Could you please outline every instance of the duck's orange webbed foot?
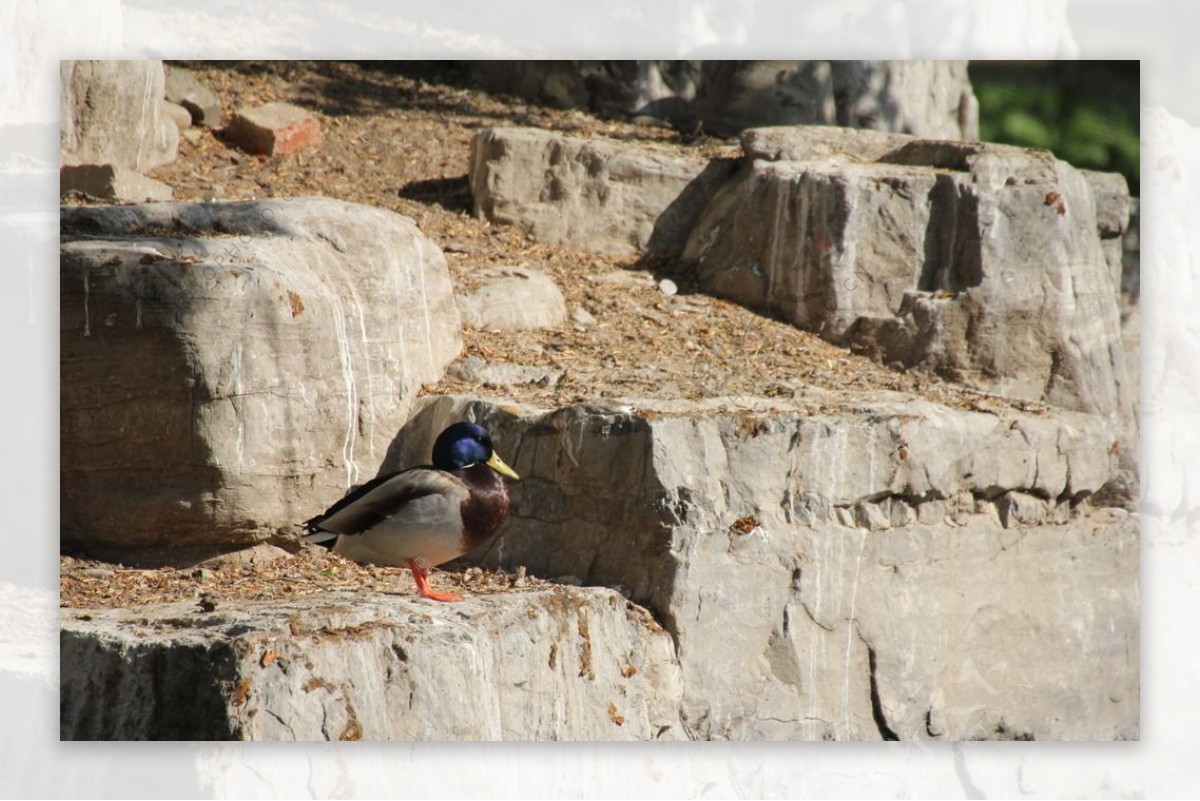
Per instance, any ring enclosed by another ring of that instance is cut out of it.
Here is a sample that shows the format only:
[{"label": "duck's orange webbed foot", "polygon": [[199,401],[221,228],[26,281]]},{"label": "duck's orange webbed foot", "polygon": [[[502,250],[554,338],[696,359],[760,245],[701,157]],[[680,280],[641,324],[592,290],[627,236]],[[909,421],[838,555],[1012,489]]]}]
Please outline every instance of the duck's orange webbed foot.
[{"label": "duck's orange webbed foot", "polygon": [[428,577],[428,570],[415,560],[409,560],[408,564],[416,582],[418,591],[421,596],[432,600],[444,602],[454,602],[463,600],[462,595],[455,593],[444,593],[435,591],[429,586]]}]

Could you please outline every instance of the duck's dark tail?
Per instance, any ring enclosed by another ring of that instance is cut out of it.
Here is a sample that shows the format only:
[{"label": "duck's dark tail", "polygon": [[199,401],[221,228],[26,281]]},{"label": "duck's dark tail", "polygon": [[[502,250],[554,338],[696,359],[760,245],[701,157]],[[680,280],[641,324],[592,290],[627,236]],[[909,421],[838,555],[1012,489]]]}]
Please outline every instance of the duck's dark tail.
[{"label": "duck's dark tail", "polygon": [[360,495],[365,485],[353,485],[348,489],[343,498],[324,512],[309,519],[297,525],[306,531],[300,536],[303,542],[323,546],[332,549],[340,533],[320,528],[320,523],[325,520],[328,516]]},{"label": "duck's dark tail", "polygon": [[328,548],[332,548],[336,542],[338,535],[336,532],[327,531],[318,529],[319,530],[311,530],[300,537],[303,542],[318,545],[322,545]]}]

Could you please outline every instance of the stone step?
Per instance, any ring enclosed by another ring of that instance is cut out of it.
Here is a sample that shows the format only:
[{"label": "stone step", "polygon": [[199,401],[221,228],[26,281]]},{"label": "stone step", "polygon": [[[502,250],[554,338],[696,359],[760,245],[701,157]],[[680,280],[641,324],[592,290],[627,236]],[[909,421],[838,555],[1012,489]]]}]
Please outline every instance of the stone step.
[{"label": "stone step", "polygon": [[283,602],[220,603],[208,613],[187,602],[124,610],[68,610],[63,613],[61,726],[63,740],[555,740],[630,740],[681,739],[686,736],[679,719],[677,666],[670,637],[647,613],[611,590],[558,588],[472,597],[452,605],[387,594],[339,593]]}]

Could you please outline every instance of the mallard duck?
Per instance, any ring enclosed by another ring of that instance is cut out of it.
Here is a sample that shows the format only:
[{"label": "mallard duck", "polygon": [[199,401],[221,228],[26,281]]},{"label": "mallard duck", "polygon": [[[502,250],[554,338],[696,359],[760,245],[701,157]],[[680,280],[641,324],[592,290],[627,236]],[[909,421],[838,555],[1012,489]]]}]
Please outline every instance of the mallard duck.
[{"label": "mallard duck", "polygon": [[381,475],[352,491],[321,514],[305,522],[305,541],[333,543],[333,551],[358,562],[410,567],[421,596],[439,601],[462,601],[460,594],[435,592],[428,584],[428,569],[463,555],[490,538],[507,518],[510,497],[503,477],[520,478],[494,451],[490,436],[482,426],[462,421],[445,428],[434,444],[431,466],[421,466]]}]

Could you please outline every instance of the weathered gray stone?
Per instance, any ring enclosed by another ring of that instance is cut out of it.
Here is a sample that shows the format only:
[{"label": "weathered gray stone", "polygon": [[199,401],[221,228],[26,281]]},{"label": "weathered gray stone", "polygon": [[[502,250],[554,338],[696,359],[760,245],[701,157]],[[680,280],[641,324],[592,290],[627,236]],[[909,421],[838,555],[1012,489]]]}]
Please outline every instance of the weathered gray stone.
[{"label": "weathered gray stone", "polygon": [[166,558],[155,549],[220,548],[248,544],[293,526],[332,502],[376,467],[422,384],[436,380],[461,348],[459,317],[442,253],[409,220],[382,210],[324,199],[204,204],[154,204],[120,207],[63,207],[61,221],[61,504],[63,545],[113,551],[128,560],[137,549],[150,549],[146,558]]},{"label": "weathered gray stone", "polygon": [[474,83],[487,89],[541,101],[560,107],[587,108],[601,114],[638,116],[662,120],[678,126],[694,125],[695,117],[692,105],[703,61],[577,61],[553,60],[465,61]]},{"label": "weathered gray stone", "polygon": [[127,610],[69,610],[62,615],[61,739],[423,740],[632,740],[683,739],[686,735],[679,718],[679,674],[670,637],[646,613],[611,590],[554,588],[470,597],[460,604],[440,604],[392,595],[336,593],[300,601],[223,603],[207,614],[186,602]]},{"label": "weathered gray stone", "polygon": [[879,504],[863,502],[855,505],[854,510],[854,520],[857,527],[876,531],[888,528],[890,524],[890,516]]},{"label": "weathered gray stone", "polygon": [[994,500],[986,496],[981,496],[974,499],[974,509],[973,513],[977,516],[985,518],[994,526],[998,526],[1002,525],[999,511]]},{"label": "weathered gray stone", "polygon": [[[812,415],[779,400],[742,399],[738,414],[719,414],[717,404],[646,400],[615,406],[580,405],[549,412],[464,398],[423,399],[386,459],[384,469],[413,464],[427,452],[435,435],[449,420],[474,419],[486,426],[522,480],[513,484],[514,509],[499,539],[472,557],[549,577],[575,575],[586,585],[621,586],[655,613],[676,640],[683,687],[682,714],[690,738],[747,739],[1011,738],[1106,739],[1137,737],[1137,520],[1120,511],[1098,510],[1062,526],[1030,526],[1028,537],[1003,528],[990,501],[976,514],[976,503],[1014,490],[1069,501],[1099,489],[1115,469],[1104,420],[1065,412],[991,414],[957,411],[891,392],[849,398],[821,397],[824,414]],[[927,514],[927,523],[883,516],[889,503],[936,507],[953,497],[958,526]],[[854,526],[853,508],[880,510],[878,530]],[[812,511],[823,503],[845,513],[838,523]],[[750,534],[731,525],[748,517],[757,523]],[[927,716],[941,721],[934,734],[924,728]]]},{"label": "weathered gray stone", "polygon": [[[1130,220],[1130,198],[1125,177],[1118,173],[1108,173],[1085,170],[1079,170],[1088,183],[1096,203],[1097,229],[1102,251],[1109,268],[1111,283],[1118,293],[1118,301],[1124,293],[1123,278],[1124,245],[1123,238]],[[1123,310],[1125,305],[1122,301],[1119,306]]]},{"label": "weathered gray stone", "polygon": [[570,319],[577,327],[588,328],[597,324],[597,318],[586,309],[581,306],[573,309],[570,314]]},{"label": "weathered gray stone", "polygon": [[683,247],[695,217],[708,195],[732,169],[730,164],[681,155],[677,149],[645,144],[629,144],[601,139],[581,139],[539,129],[505,128],[485,130],[472,140],[470,178],[475,214],[493,222],[518,226],[541,241],[566,244],[579,249],[602,253],[677,252]]},{"label": "weathered gray stone", "polygon": [[783,126],[752,128],[743,132],[740,137],[741,147],[747,159],[770,161],[819,161],[827,158],[871,162],[876,161],[910,141],[907,135],[870,130],[820,125],[789,125]]},{"label": "weathered gray stone", "polygon": [[1103,239],[1122,238],[1129,225],[1131,205],[1127,182],[1122,174],[1084,170],[1079,170],[1090,186],[1096,205],[1097,230]]},{"label": "weathered gray stone", "polygon": [[63,61],[60,65],[61,163],[65,165],[88,164],[108,164],[141,172],[175,160],[178,150],[179,130],[166,115],[160,103],[164,90],[163,66],[161,61],[110,61]]},{"label": "weathered gray stone", "polygon": [[719,136],[730,136],[750,127],[773,125],[831,125],[837,123],[839,110],[835,97],[834,63],[826,61],[714,61],[705,63],[696,99],[697,115],[706,130]]},{"label": "weathered gray stone", "polygon": [[683,131],[701,130],[723,136],[733,135],[746,128],[769,125],[835,125],[905,132],[923,136],[962,139],[978,139],[978,107],[969,83],[966,61],[487,61],[466,63],[475,81],[484,87],[561,106],[587,108],[598,113],[662,120]]},{"label": "weathered gray stone", "polygon": [[187,109],[182,106],[167,100],[160,101],[164,112],[176,125],[181,132],[192,126],[192,119],[191,114]]},{"label": "weathered gray stone", "polygon": [[978,104],[970,85],[967,62],[942,60],[868,61],[832,61],[835,92],[839,105],[836,123],[844,126],[905,133],[928,138],[978,140]]},{"label": "weathered gray stone", "polygon": [[791,512],[794,519],[801,525],[813,526],[828,520],[834,512],[827,499],[815,494],[807,494],[802,498],[793,502]]},{"label": "weathered gray stone", "polygon": [[1044,521],[1047,515],[1047,505],[1045,501],[1023,492],[1015,491],[1005,492],[998,502],[998,510],[1001,522],[1005,528],[1036,525]]},{"label": "weathered gray stone", "polygon": [[968,80],[966,62],[958,61],[716,61],[705,63],[696,104],[707,131],[729,136],[750,127],[774,125],[835,125],[953,139],[978,139],[978,107]]},{"label": "weathered gray stone", "polygon": [[222,112],[220,101],[216,94],[201,82],[189,71],[177,67],[167,66],[165,74],[164,96],[167,100],[184,108],[189,112],[192,124],[211,128],[220,126]]},{"label": "weathered gray stone", "polygon": [[[497,222],[516,223],[540,238],[607,252],[670,250],[690,228],[683,260],[694,265],[703,289],[756,308],[770,308],[792,322],[896,367],[925,369],[991,392],[1106,415],[1127,462],[1110,491],[1111,502],[1130,506],[1137,497],[1135,399],[1118,314],[1121,244],[1129,201],[1123,178],[1076,170],[1047,153],[997,145],[916,139],[897,134],[822,127],[798,126],[745,131],[741,139],[748,161],[730,176],[730,162],[716,162],[669,206],[668,195],[638,194],[638,214],[612,213],[628,192],[606,172],[630,158],[631,147],[602,142],[592,146],[541,132],[492,130],[475,141],[472,174],[478,212]],[[710,197],[698,216],[694,198]]]},{"label": "weathered gray stone", "polygon": [[447,375],[462,381],[494,387],[500,387],[521,384],[536,384],[545,385],[557,382],[563,374],[563,370],[504,362],[488,361],[477,355],[471,355],[447,367]]},{"label": "weathered gray stone", "polygon": [[911,140],[872,163],[827,158],[808,161],[749,162],[715,194],[695,226],[684,253],[706,290],[755,307],[768,307],[798,325],[891,364],[929,369],[992,392],[1110,416],[1117,431],[1130,419],[1132,401],[1121,349],[1116,286],[1100,245],[1095,199],[1083,174],[1047,153],[993,145]]},{"label": "weathered gray stone", "polygon": [[163,201],[172,199],[173,191],[169,185],[143,175],[133,170],[108,164],[80,164],[76,165],[64,165],[60,170],[60,195],[65,197],[73,192],[81,192],[94,199],[124,202]]},{"label": "weathered gray stone", "polygon": [[889,506],[889,525],[893,527],[900,527],[910,525],[917,521],[916,514],[912,506],[905,500],[898,498],[893,498]]},{"label": "weathered gray stone", "polygon": [[918,522],[925,525],[936,525],[943,522],[947,513],[947,505],[945,501],[941,500],[931,500],[921,503],[917,508],[917,512]]},{"label": "weathered gray stone", "polygon": [[485,284],[473,293],[456,296],[463,324],[479,328],[504,330],[508,331],[554,327],[564,324],[567,315],[565,300],[560,289],[549,277],[538,271],[522,267],[490,267],[479,276]]}]

